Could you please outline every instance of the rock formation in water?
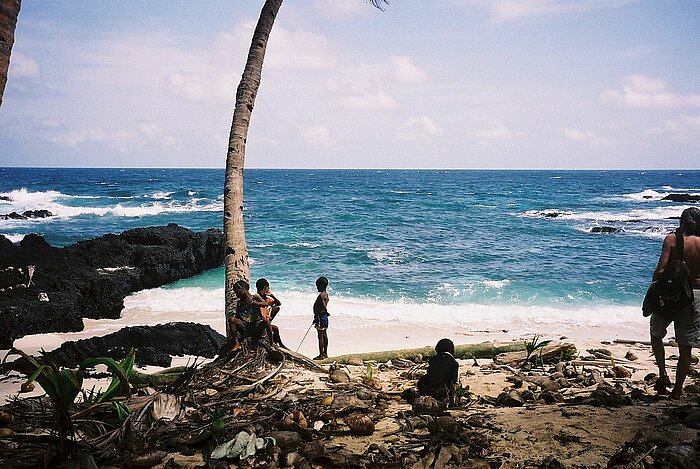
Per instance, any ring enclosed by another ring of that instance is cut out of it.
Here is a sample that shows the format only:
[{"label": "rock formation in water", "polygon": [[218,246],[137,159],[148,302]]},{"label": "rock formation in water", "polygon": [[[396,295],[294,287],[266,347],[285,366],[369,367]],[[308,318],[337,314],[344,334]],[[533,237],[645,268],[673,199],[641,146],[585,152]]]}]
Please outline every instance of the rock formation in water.
[{"label": "rock formation in water", "polygon": [[132,229],[118,235],[110,234],[62,248],[50,246],[42,236],[29,234],[17,245],[0,235],[0,348],[9,348],[14,340],[25,335],[41,333],[79,331],[83,329],[83,318],[119,318],[126,295],[139,290],[158,287],[176,280],[193,276],[206,270],[222,265],[224,249],[223,235],[217,228],[198,233],[172,224],[166,226]]}]

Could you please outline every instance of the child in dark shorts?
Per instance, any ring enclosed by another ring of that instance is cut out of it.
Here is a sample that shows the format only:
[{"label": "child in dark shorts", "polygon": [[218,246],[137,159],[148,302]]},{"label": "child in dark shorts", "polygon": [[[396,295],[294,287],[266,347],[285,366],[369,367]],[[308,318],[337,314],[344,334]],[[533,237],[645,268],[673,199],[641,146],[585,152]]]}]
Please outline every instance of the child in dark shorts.
[{"label": "child in dark shorts", "polygon": [[327,306],[329,299],[326,289],[327,289],[329,282],[326,277],[319,277],[316,281],[316,286],[319,293],[314,303],[313,308],[314,317],[313,324],[317,331],[319,346],[319,355],[313,359],[315,360],[319,360],[327,358],[328,342],[327,330],[329,325],[329,314],[327,310]]}]

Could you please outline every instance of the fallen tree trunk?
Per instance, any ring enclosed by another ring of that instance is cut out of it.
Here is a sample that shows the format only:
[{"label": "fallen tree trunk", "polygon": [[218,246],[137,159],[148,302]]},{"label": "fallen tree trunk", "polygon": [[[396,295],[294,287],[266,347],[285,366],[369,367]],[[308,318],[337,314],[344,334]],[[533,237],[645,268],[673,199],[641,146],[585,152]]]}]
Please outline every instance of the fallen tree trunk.
[{"label": "fallen tree trunk", "polygon": [[[369,361],[386,362],[390,360],[403,359],[414,359],[418,357],[425,357],[435,355],[434,347],[421,347],[423,348],[405,349],[344,355],[327,358],[320,363],[331,363],[335,362],[344,364],[348,363],[348,359],[359,359],[363,361]],[[484,358],[493,358],[497,355],[526,349],[523,342],[499,345],[491,342],[482,342],[484,343],[459,345],[455,347],[455,358],[463,359]]]},{"label": "fallen tree trunk", "polygon": [[[556,358],[563,355],[574,355],[577,351],[575,345],[571,343],[551,343],[541,349],[536,350],[531,356],[530,358],[536,357],[545,360]],[[520,367],[525,362],[527,355],[524,344],[522,345],[521,351],[498,354],[494,359],[495,363]]]}]

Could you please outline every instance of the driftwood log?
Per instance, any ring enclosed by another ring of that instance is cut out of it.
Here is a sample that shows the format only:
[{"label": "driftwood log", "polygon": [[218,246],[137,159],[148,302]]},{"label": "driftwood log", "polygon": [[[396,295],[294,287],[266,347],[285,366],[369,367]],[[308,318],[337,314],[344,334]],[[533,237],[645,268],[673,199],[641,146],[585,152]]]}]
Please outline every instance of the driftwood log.
[{"label": "driftwood log", "polygon": [[[408,359],[413,360],[418,357],[425,357],[435,355],[434,347],[423,347],[412,349],[403,349],[387,351],[345,355],[330,357],[320,363],[336,363],[347,364],[349,359],[358,359],[364,361],[369,361],[386,362],[391,360],[404,359]],[[484,343],[459,345],[455,347],[455,358],[462,359],[487,358],[493,358],[498,355],[510,352],[525,350],[525,346],[523,342],[507,344],[495,344],[491,342],[482,342]]]},{"label": "driftwood log", "polygon": [[[556,358],[562,355],[572,354],[576,354],[577,350],[574,344],[565,342],[553,342],[542,348],[535,351],[532,355],[532,357],[540,357],[545,360]],[[516,351],[514,352],[500,353],[494,357],[494,361],[498,364],[514,366],[519,366],[523,364],[527,356],[527,351]],[[522,350],[526,347],[523,345]]]}]

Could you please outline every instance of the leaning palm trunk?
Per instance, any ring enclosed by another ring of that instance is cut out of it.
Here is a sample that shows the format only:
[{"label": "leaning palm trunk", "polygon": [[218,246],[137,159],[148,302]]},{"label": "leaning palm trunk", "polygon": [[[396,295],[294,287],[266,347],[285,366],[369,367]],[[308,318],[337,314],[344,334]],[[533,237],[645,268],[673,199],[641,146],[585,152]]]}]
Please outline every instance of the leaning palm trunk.
[{"label": "leaning palm trunk", "polygon": [[263,62],[267,44],[275,19],[283,0],[266,0],[254,32],[245,68],[237,92],[227,156],[224,187],[224,222],[226,283],[225,288],[225,308],[227,335],[231,337],[228,324],[228,318],[236,310],[237,298],[231,287],[235,282],[242,279],[249,281],[249,266],[243,220],[243,175],[245,156],[245,148],[250,120],[256,96],[260,85]]},{"label": "leaning palm trunk", "polygon": [[11,52],[14,41],[14,34],[20,7],[21,0],[0,0],[0,105],[1,105],[7,79]]}]

